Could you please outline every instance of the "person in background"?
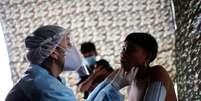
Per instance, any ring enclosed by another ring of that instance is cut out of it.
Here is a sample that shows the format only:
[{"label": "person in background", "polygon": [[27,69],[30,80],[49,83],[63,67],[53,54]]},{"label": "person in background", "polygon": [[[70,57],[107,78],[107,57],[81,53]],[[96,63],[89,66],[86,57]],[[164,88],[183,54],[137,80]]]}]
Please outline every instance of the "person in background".
[{"label": "person in background", "polygon": [[87,100],[88,101],[123,101],[124,99],[123,95],[118,91],[125,86],[129,86],[128,93],[128,100],[131,101],[177,101],[177,100],[174,88],[173,83],[166,70],[160,65],[150,66],[150,63],[154,61],[157,55],[158,50],[158,46],[156,41],[154,37],[147,33],[130,33],[126,38],[124,42],[124,46],[122,47],[121,58],[121,68],[117,70],[116,70],[108,76],[108,78],[98,85],[89,96]]},{"label": "person in background", "polygon": [[[108,62],[105,60],[104,59],[97,62],[96,58],[98,54],[96,50],[96,47],[94,43],[90,42],[85,42],[81,44],[81,46],[80,50],[84,58],[84,60],[83,62],[86,67],[88,71],[89,75],[79,75],[80,79],[80,80],[77,84],[78,87],[81,92],[84,92],[84,99],[86,99],[91,91],[95,88],[97,84],[101,82],[106,76],[108,76],[109,75],[103,73],[109,73],[112,69]],[[96,74],[96,76],[93,75]],[[91,77],[94,76],[93,78]]]},{"label": "person in background", "polygon": [[[94,68],[96,63],[96,59],[97,53],[96,48],[94,44],[95,43],[89,42],[85,42],[81,44],[81,46],[80,50],[84,58],[83,61],[84,66],[87,68],[88,74],[89,75],[79,75],[80,80],[79,81],[77,84],[77,85],[79,89],[80,84],[89,77],[89,76],[92,72]],[[84,91],[84,99],[86,99],[88,97],[89,93],[88,91]]]},{"label": "person in background", "polygon": [[80,54],[74,45],[70,38],[70,32],[59,26],[51,25],[47,25],[38,28],[29,36],[25,39],[25,45],[28,50],[27,57],[27,58],[30,63],[30,65],[26,72],[25,72],[23,77],[17,82],[8,94],[5,101],[76,101],[76,99],[71,89],[65,86],[62,80],[59,75],[64,71],[75,71],[82,67],[82,60]]},{"label": "person in background", "polygon": [[[95,44],[91,42],[85,42],[81,44],[81,46],[80,50],[84,58],[83,62],[85,66],[86,66],[89,73],[90,75],[92,73],[96,63],[96,58],[98,54],[96,50]],[[84,79],[86,78],[82,77],[80,77]]]}]

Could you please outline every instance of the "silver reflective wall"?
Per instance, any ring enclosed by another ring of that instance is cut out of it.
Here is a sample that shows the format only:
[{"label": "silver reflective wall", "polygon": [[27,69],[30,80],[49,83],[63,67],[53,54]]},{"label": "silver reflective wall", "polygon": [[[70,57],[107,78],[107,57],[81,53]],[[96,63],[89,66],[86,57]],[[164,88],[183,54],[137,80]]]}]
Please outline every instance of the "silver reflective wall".
[{"label": "silver reflective wall", "polygon": [[175,23],[177,27],[175,34],[175,38],[176,42],[175,41],[175,46],[176,62],[175,60],[177,73],[176,74],[176,80],[178,85],[178,89],[179,99],[182,101],[200,101],[201,99],[201,0],[188,0],[184,1],[180,0],[173,0],[175,5],[175,9],[176,19]]}]

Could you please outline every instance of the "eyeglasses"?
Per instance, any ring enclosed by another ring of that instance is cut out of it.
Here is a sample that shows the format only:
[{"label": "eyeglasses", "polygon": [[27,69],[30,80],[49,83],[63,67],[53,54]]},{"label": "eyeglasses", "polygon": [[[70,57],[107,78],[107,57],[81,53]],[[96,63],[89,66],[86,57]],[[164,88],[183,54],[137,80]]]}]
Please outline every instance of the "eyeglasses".
[{"label": "eyeglasses", "polygon": [[63,50],[64,53],[66,50],[66,48],[64,48],[61,46],[57,46],[57,48],[59,48]]},{"label": "eyeglasses", "polygon": [[127,53],[131,53],[139,51],[138,50],[138,48],[134,46],[126,46],[126,45],[121,48],[123,48],[122,52]]}]

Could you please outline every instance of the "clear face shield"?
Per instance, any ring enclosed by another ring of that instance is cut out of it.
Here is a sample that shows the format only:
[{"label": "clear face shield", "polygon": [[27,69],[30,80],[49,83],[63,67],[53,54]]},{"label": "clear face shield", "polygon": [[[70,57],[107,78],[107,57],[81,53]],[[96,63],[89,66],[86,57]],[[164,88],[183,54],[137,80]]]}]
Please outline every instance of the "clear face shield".
[{"label": "clear face shield", "polygon": [[66,32],[64,37],[66,41],[65,40],[67,47],[65,50],[64,65],[64,71],[75,71],[81,76],[89,75],[89,73],[86,67],[86,66],[83,65],[83,57],[76,47],[74,43],[74,41],[69,32]]}]

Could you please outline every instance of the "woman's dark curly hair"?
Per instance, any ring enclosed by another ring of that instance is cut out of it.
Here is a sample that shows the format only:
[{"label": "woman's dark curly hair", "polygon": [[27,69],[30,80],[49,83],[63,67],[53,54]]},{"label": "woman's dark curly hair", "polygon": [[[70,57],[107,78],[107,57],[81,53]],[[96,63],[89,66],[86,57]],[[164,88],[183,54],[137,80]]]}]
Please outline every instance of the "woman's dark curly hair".
[{"label": "woman's dark curly hair", "polygon": [[157,42],[153,36],[147,33],[131,33],[126,37],[125,41],[133,43],[138,45],[145,49],[147,51],[151,53],[151,58],[149,62],[151,62],[156,58],[158,50],[158,46]]}]

